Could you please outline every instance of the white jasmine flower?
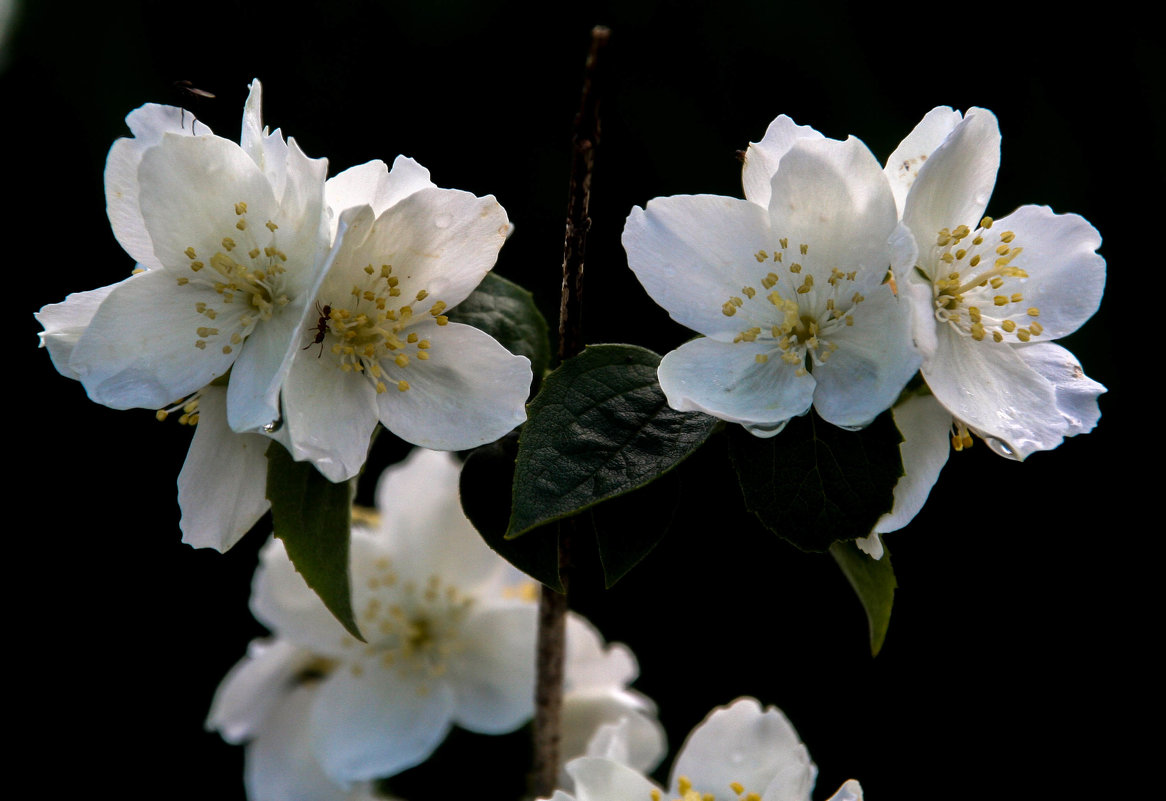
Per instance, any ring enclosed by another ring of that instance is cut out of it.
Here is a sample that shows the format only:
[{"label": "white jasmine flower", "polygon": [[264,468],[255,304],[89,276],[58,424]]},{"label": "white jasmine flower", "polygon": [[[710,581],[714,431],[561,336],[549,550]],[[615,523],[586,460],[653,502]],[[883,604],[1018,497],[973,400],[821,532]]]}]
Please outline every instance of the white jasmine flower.
[{"label": "white jasmine flower", "polygon": [[146,105],[126,117],[134,138],[118,140],[110,150],[105,173],[108,216],[118,241],[139,264],[134,275],[108,289],[85,329],[72,344],[67,367],[54,360],[66,375],[80,379],[92,399],[114,408],[161,408],[193,395],[232,370],[227,396],[227,418],[235,431],[258,430],[278,417],[278,392],[327,263],[328,233],[323,193],[326,160],[307,158],[294,143],[260,125],[260,82],[253,82],[246,106],[240,145],[219,137],[180,108]]},{"label": "white jasmine flower", "polygon": [[1105,261],[1096,251],[1102,241],[1096,230],[1079,215],[1053,213],[1047,206],[1024,206],[999,221],[984,216],[999,164],[1000,135],[995,117],[986,110],[973,108],[964,116],[946,107],[931,111],[890,158],[887,167],[905,222],[920,247],[915,270],[909,273],[905,288],[916,310],[916,339],[923,353],[922,374],[935,397],[954,419],[953,445],[958,449],[972,444],[970,432],[981,436],[996,453],[1017,459],[1058,446],[1063,438],[1092,430],[1100,416],[1097,398],[1106,388],[1086,377],[1074,355],[1052,342],[1076,330],[1097,310],[1105,286]]},{"label": "white jasmine flower", "polygon": [[[616,761],[595,757],[580,758],[568,764],[567,770],[574,782],[574,794],[556,791],[552,801],[659,801],[666,798],[692,801],[810,801],[817,771],[796,732],[781,711],[774,707],[763,708],[753,698],[741,698],[728,706],[715,709],[688,737],[672,768],[669,789],[659,788],[638,772]],[[831,801],[862,801],[862,791],[857,781],[849,780],[831,797]]]},{"label": "white jasmine flower", "polygon": [[[266,545],[252,593],[252,612],[276,634],[271,640],[257,641],[219,687],[207,724],[232,742],[247,741],[247,787],[251,799],[270,798],[264,787],[343,785],[391,776],[426,760],[454,725],[487,735],[512,731],[532,716],[537,607],[528,581],[485,545],[461,512],[457,499],[458,466],[450,454],[419,450],[383,475],[377,492],[380,521],[353,529],[350,556],[353,604],[366,644],[348,635],[294,570],[279,541]],[[589,742],[588,726],[653,715],[652,702],[625,688],[636,672],[634,658],[622,645],[605,649],[595,628],[573,615],[568,622],[567,696],[565,714],[569,743]],[[664,735],[654,719],[629,723],[632,755],[641,766],[659,760]]]},{"label": "white jasmine flower", "polygon": [[297,460],[310,460],[334,482],[352,477],[361,469],[377,421],[408,442],[440,450],[463,450],[498,439],[525,420],[525,404],[532,378],[529,359],[511,354],[492,337],[472,327],[449,322],[446,313],[467,297],[492,267],[511,229],[505,211],[492,196],[480,198],[466,192],[435,187],[423,166],[399,156],[390,172],[382,162],[371,162],[349,170],[328,181],[326,192],[336,238],[335,259],[314,300],[314,312],[304,324],[283,395],[287,444]]},{"label": "white jasmine flower", "polygon": [[898,222],[892,191],[876,160],[861,142],[831,140],[779,116],[761,143],[750,146],[743,175],[746,200],[707,195],[658,198],[631,212],[622,235],[630,266],[648,292],[675,320],[704,335],[665,356],[659,368],[660,384],[672,408],[698,410],[745,426],[758,436],[770,436],[813,406],[826,421],[848,428],[862,427],[891,405],[920,362],[911,342],[908,308],[896,295],[888,273],[914,265],[914,244]]}]

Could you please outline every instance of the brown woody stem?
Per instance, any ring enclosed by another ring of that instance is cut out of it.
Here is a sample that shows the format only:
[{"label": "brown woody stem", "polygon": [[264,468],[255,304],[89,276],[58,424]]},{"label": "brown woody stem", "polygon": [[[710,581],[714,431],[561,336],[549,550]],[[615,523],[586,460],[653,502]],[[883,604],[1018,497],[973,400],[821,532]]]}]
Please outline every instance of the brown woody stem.
[{"label": "brown woody stem", "polygon": [[[559,326],[559,358],[563,360],[582,352],[582,287],[586,238],[590,227],[589,208],[592,173],[600,131],[598,76],[599,55],[611,35],[609,29],[597,25],[592,31],[579,110],[574,120],[573,149],[564,248]],[[575,529],[575,519],[567,519],[559,527],[559,569],[562,593],[543,585],[541,589],[536,664],[537,669],[534,724],[534,760],[530,788],[538,799],[549,797],[556,788],[558,772],[569,585],[572,564],[571,545]]]}]

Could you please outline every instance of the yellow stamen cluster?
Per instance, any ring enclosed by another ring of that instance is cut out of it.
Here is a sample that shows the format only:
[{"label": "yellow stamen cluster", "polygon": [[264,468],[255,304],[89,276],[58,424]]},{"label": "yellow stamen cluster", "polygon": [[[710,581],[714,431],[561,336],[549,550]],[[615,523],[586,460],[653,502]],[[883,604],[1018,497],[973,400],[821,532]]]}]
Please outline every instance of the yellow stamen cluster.
[{"label": "yellow stamen cluster", "polygon": [[965,225],[939,230],[936,241],[938,255],[932,278],[936,319],[951,324],[955,330],[979,342],[987,338],[998,343],[1010,338],[1025,343],[1044,331],[1037,319],[1041,313],[1037,307],[1025,305],[1021,289],[1028,274],[1014,262],[1023,252],[1023,247],[1013,245],[1015,232],[1005,231],[994,238],[988,233],[994,223],[986,216],[974,233]]},{"label": "yellow stamen cluster", "polygon": [[197,424],[199,419],[199,409],[201,390],[162,409],[156,410],[155,415],[156,419],[161,422],[166,420],[174,413],[181,412],[177,422],[181,425],[188,425],[193,426]]},{"label": "yellow stamen cluster", "polygon": [[[772,342],[772,351],[757,353],[754,359],[762,365],[775,355],[796,368],[798,376],[807,373],[807,357],[812,365],[825,362],[838,346],[822,337],[839,326],[854,325],[853,309],[866,299],[861,293],[847,289],[857,278],[857,271],[844,272],[833,267],[825,286],[815,286],[814,274],[803,271],[803,263],[792,260],[810,255],[810,245],[800,243],[791,252],[788,238],[782,237],[774,250],[759,249],[753,254],[757,263],[780,265],[760,276],[757,287],[747,285],[721,305],[722,314],[731,318],[743,309],[757,324],[742,330],[734,336],[733,342]],[[754,299],[767,301],[768,306],[745,306]],[[792,258],[785,259],[788,250]]]},{"label": "yellow stamen cluster", "polygon": [[[689,777],[681,775],[677,780],[677,788],[678,796],[672,801],[718,801],[716,794],[706,792],[702,793],[696,791]],[[745,788],[740,782],[735,781],[730,783],[729,787],[739,801],[761,801],[761,795],[756,792],[747,792]],[[653,789],[650,794],[651,801],[663,801],[662,795],[659,790]],[[727,800],[728,796],[721,796]]]},{"label": "yellow stamen cluster", "polygon": [[[416,331],[406,331],[424,313],[428,313],[439,326],[447,325],[449,319],[443,314],[447,304],[439,300],[428,305],[427,312],[418,312],[414,307],[427,301],[430,293],[425,288],[418,291],[406,302],[402,302],[403,288],[391,265],[383,264],[378,268],[370,264],[362,269],[366,277],[362,283],[353,285],[349,294],[352,301],[347,305],[331,304],[327,321],[322,319],[310,330],[313,335],[322,330],[331,342],[329,351],[337,357],[341,371],[361,373],[367,376],[379,393],[386,392],[391,380],[388,373],[394,369],[406,369],[416,361],[430,360],[432,342],[428,339],[422,339]],[[402,378],[395,381],[396,389],[402,392],[409,390],[409,383]]]},{"label": "yellow stamen cluster", "polygon": [[[217,339],[224,354],[231,354],[251,332],[258,322],[270,319],[277,310],[291,301],[283,291],[283,275],[286,271],[287,255],[276,246],[274,235],[278,225],[267,220],[268,233],[262,236],[267,245],[260,246],[247,219],[247,204],[241,200],[233,205],[236,220],[233,234],[222,238],[218,244],[220,248],[204,259],[192,245],[185,249],[190,275],[179,275],[175,282],[182,287],[192,286],[204,292],[208,290],[218,296],[217,302],[224,305],[246,304],[245,310],[227,316],[232,322],[228,333],[213,325],[197,326],[195,347],[205,351],[211,339]],[[226,310],[212,298],[199,301],[194,304],[195,312],[213,321]]]},{"label": "yellow stamen cluster", "polygon": [[[457,587],[444,583],[434,574],[421,587],[412,581],[400,579],[388,557],[375,560],[373,572],[365,579],[366,601],[358,616],[361,629],[368,641],[362,648],[365,660],[376,659],[385,668],[395,670],[402,676],[420,679],[419,692],[426,693],[429,688],[422,682],[439,678],[447,672],[450,658],[465,649],[466,645],[461,636],[461,627],[473,604],[473,599],[464,595]],[[353,663],[353,675],[361,675],[359,663]]]}]

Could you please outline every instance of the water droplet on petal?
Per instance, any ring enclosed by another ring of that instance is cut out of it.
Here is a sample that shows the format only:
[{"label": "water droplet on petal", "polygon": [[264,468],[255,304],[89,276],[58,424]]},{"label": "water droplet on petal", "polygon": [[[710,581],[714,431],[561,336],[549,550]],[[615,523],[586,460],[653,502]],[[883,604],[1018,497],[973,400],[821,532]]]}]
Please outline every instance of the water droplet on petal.
[{"label": "water droplet on petal", "polygon": [[270,422],[263,426],[263,431],[269,435],[278,431],[282,428],[283,422],[282,418]]},{"label": "water droplet on petal", "polygon": [[434,224],[439,228],[444,229],[449,227],[452,222],[452,215],[445,213],[435,215]]},{"label": "water droplet on petal", "polygon": [[1006,443],[998,439],[991,437],[984,438],[984,440],[988,447],[995,453],[1006,458],[1015,459],[1020,459],[1013,449]]}]

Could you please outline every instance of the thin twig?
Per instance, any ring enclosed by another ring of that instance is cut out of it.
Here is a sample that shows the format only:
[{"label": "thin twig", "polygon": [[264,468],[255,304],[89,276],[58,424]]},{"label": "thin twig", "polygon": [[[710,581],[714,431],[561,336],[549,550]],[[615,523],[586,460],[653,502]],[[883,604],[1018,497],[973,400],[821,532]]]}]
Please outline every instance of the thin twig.
[{"label": "thin twig", "polygon": [[[591,45],[586,65],[580,108],[574,121],[573,150],[567,213],[559,326],[559,360],[576,355],[583,350],[582,321],[582,287],[586,238],[590,227],[589,208],[592,171],[600,130],[598,80],[598,56],[610,37],[609,29],[598,25],[591,31]],[[530,787],[537,798],[549,797],[555,790],[558,773],[569,582],[572,567],[571,546],[576,522],[570,518],[559,526],[559,570],[563,593],[542,586],[540,598],[534,726],[534,760]]]}]

